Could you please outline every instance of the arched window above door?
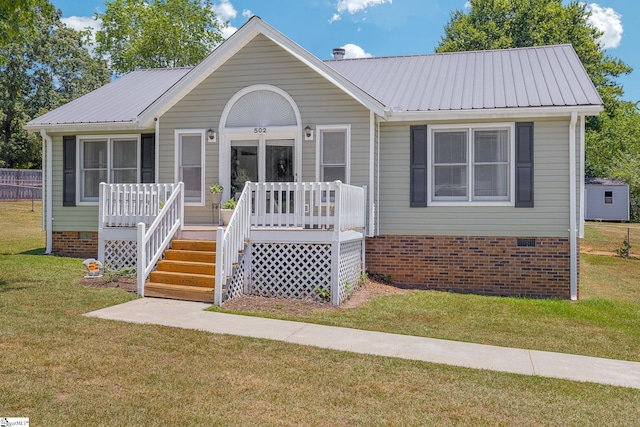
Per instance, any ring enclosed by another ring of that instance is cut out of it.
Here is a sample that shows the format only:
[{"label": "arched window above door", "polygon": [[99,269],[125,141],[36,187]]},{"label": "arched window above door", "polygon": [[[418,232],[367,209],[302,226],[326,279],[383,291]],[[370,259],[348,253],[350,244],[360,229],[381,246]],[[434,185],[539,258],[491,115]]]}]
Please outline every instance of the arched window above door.
[{"label": "arched window above door", "polygon": [[235,102],[229,112],[225,124],[225,128],[242,127],[247,127],[288,126],[294,126],[298,124],[297,120],[296,113],[290,101],[281,94],[269,89],[261,89],[259,90],[253,90],[240,96]]}]

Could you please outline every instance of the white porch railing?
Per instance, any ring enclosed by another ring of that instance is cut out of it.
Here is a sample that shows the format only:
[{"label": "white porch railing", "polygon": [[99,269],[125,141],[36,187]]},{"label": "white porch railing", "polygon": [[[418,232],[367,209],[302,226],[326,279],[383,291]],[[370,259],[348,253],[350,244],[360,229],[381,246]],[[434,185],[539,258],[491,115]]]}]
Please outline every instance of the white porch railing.
[{"label": "white porch railing", "polygon": [[163,206],[167,203],[171,195],[175,193],[179,184],[112,184],[100,183],[99,210],[99,228],[110,227],[135,227],[139,223],[151,224],[155,220]]},{"label": "white porch railing", "polygon": [[147,277],[164,251],[168,246],[176,233],[184,227],[184,184],[181,182],[174,185],[170,196],[163,204],[147,231],[145,223],[141,221],[137,225],[137,290],[139,295],[144,296],[144,284]]},{"label": "white porch railing", "polygon": [[363,188],[343,184],[339,181],[331,182],[299,183],[246,183],[237,206],[226,230],[218,229],[217,234],[216,278],[214,297],[214,303],[218,305],[222,303],[222,289],[233,276],[233,265],[238,263],[239,257],[250,237],[252,227],[315,229],[333,231],[334,235],[336,259],[334,269],[337,278],[331,281],[337,283],[339,244],[339,232],[350,230],[365,230],[365,192]]}]

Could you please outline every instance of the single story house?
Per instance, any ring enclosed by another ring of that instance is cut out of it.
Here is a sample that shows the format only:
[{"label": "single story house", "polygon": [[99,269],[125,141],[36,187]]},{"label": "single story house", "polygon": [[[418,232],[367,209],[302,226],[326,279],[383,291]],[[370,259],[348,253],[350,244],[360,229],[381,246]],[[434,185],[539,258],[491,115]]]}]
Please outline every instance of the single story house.
[{"label": "single story house", "polygon": [[629,221],[630,217],[630,209],[629,186],[626,182],[611,179],[601,178],[585,178],[585,220],[591,220],[614,221]]},{"label": "single story house", "polygon": [[318,59],[259,18],[253,17],[194,68],[138,70],[29,122],[27,128],[42,135],[46,190],[44,207],[48,253],[73,256],[100,256],[104,262],[138,264],[139,290],[146,295],[159,295],[150,284],[175,254],[167,252],[181,245],[170,241],[190,230],[205,240],[206,228],[219,224],[207,190],[216,181],[224,187],[223,201],[234,195],[241,199],[230,225],[207,238],[216,242],[207,249],[215,254],[215,270],[201,273],[215,275],[215,303],[242,293],[288,296],[321,295],[339,304],[363,270],[390,277],[393,282],[433,289],[494,295],[578,298],[578,251],[583,222],[585,117],[599,114],[603,103],[571,44],[502,50],[356,59],[343,59],[339,48],[331,61]]}]

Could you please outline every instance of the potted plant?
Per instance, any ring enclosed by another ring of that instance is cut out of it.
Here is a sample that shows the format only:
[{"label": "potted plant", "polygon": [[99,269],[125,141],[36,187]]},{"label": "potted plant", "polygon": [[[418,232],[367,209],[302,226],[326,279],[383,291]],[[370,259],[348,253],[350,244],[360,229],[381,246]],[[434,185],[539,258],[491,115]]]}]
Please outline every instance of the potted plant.
[{"label": "potted plant", "polygon": [[237,201],[233,198],[229,198],[222,206],[221,213],[223,224],[224,225],[228,225],[231,219],[234,210],[237,205]]},{"label": "potted plant", "polygon": [[223,187],[220,184],[216,183],[209,187],[209,189],[212,194],[212,203],[215,205],[219,205],[221,201],[223,191]]}]

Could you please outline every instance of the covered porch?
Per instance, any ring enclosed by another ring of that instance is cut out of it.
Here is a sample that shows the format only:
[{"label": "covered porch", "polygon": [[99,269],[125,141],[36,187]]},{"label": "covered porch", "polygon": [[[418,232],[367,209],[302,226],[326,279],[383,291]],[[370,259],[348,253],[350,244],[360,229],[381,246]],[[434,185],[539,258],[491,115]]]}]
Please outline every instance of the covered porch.
[{"label": "covered porch", "polygon": [[230,222],[213,233],[196,227],[184,227],[184,184],[101,184],[99,207],[99,258],[108,267],[118,269],[127,266],[136,266],[139,295],[171,297],[171,292],[155,292],[160,285],[148,279],[158,275],[158,264],[178,239],[213,241],[214,256],[196,262],[214,267],[210,278],[198,276],[191,281],[184,277],[179,280],[185,286],[200,286],[205,298],[219,305],[228,299],[247,294],[281,298],[307,298],[331,301],[336,306],[347,298],[359,282],[364,271],[366,200],[366,189],[335,182],[246,183]]}]

